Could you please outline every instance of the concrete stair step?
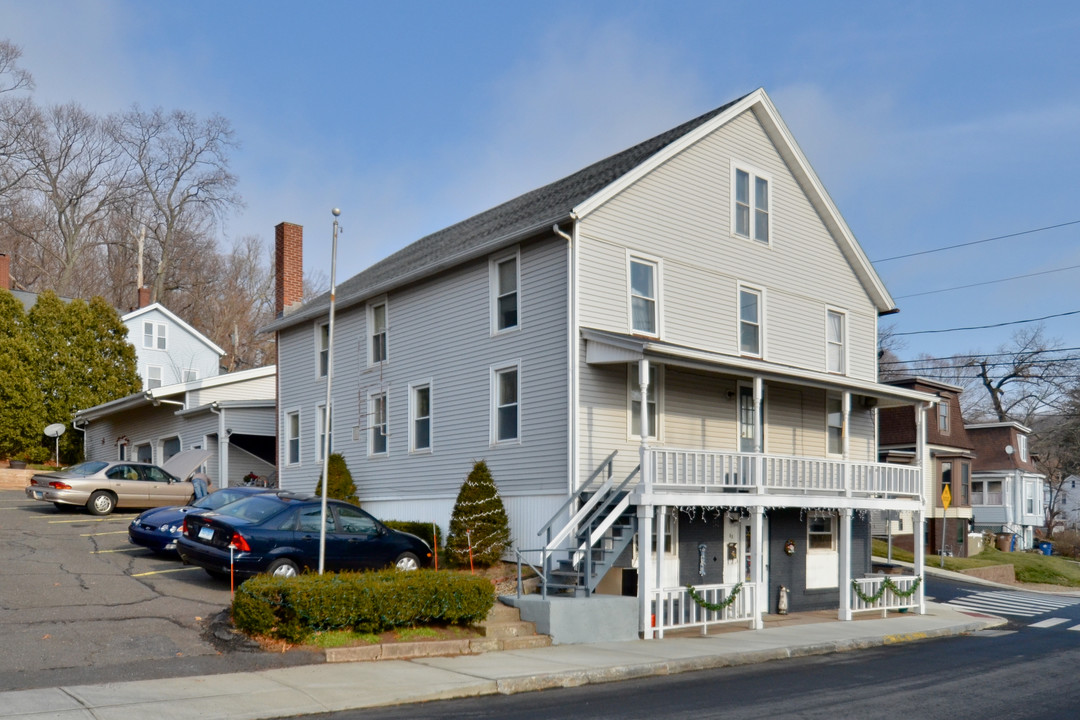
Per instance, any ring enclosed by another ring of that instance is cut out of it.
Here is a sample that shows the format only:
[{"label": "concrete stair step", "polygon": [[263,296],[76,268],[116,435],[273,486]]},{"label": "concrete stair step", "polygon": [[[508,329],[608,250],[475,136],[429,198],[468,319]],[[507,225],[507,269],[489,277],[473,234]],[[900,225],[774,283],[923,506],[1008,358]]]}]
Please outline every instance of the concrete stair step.
[{"label": "concrete stair step", "polygon": [[531,637],[537,637],[534,623],[520,620],[520,610],[497,601],[488,615],[486,620],[478,624],[478,629],[486,638],[499,639],[517,639]]}]

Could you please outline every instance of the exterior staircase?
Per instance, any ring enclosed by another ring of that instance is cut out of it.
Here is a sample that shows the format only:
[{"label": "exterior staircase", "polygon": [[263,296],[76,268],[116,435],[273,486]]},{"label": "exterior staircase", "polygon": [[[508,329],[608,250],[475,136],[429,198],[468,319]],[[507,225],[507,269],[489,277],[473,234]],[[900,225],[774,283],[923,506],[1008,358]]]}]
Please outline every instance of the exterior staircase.
[{"label": "exterior staircase", "polygon": [[[637,530],[637,519],[628,488],[641,469],[639,465],[616,487],[613,482],[612,471],[616,450],[599,466],[581,487],[540,531],[547,534],[547,543],[543,551],[542,593],[581,596],[590,596],[607,572],[632,542]],[[556,531],[554,524],[569,511],[570,519]]]}]

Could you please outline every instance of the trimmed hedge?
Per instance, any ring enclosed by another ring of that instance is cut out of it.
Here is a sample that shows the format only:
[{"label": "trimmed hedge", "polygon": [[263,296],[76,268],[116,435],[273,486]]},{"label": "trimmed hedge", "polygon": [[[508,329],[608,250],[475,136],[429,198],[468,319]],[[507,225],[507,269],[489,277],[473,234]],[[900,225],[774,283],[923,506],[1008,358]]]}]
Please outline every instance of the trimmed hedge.
[{"label": "trimmed hedge", "polygon": [[409,533],[421,538],[432,548],[436,547],[432,540],[437,536],[438,541],[437,546],[439,551],[442,552],[444,545],[442,530],[435,524],[435,533],[433,536],[432,523],[415,521],[405,521],[383,520],[382,523],[392,529]]},{"label": "trimmed hedge", "polygon": [[494,594],[490,580],[461,573],[427,570],[408,572],[386,570],[366,573],[306,574],[293,578],[277,578],[261,575],[248,580],[237,589],[232,606],[232,615],[235,626],[247,634],[268,636],[299,643],[315,630],[350,629],[362,633],[379,633],[396,628],[430,624],[471,625],[484,620],[494,603]]}]

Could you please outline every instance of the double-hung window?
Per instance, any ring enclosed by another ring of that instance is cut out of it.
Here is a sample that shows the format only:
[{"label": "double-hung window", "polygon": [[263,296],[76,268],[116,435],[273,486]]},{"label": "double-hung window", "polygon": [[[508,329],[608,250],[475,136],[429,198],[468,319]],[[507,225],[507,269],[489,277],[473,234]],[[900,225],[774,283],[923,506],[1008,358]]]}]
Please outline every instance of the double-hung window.
[{"label": "double-hung window", "polygon": [[827,372],[843,374],[845,370],[846,317],[844,313],[836,310],[828,310],[826,318],[826,336]]},{"label": "double-hung window", "polygon": [[191,368],[187,368],[182,371],[183,377],[183,383],[192,382],[198,380],[198,370]]},{"label": "double-hung window", "polygon": [[318,377],[322,378],[327,376],[329,371],[329,323],[322,323],[317,325],[316,330],[316,343],[317,367]]},{"label": "double-hung window", "polygon": [[[647,390],[648,437],[654,439],[658,437],[658,428],[659,416],[657,411],[659,406],[658,401],[661,393],[661,389],[659,380],[661,376],[658,370],[658,366],[650,363],[649,370],[649,384]],[[632,437],[641,438],[641,396],[637,364],[631,364],[628,369],[628,378],[630,401],[630,432]]]},{"label": "double-hung window", "polygon": [[650,335],[658,335],[658,307],[659,265],[657,261],[631,256],[629,260],[629,276],[631,327],[633,332]]},{"label": "double-hung window", "polygon": [[817,550],[831,551],[836,549],[833,517],[829,516],[823,516],[813,517],[808,518],[808,527],[807,548],[812,551]]},{"label": "double-hung window", "polygon": [[843,400],[841,396],[829,394],[826,398],[827,430],[827,452],[832,455],[839,455],[843,454],[844,423]]},{"label": "double-hung window", "polygon": [[1020,462],[1028,462],[1028,438],[1026,435],[1018,434],[1017,437],[1018,451]]},{"label": "double-hung window", "polygon": [[743,287],[739,287],[739,348],[741,354],[758,357],[762,357],[762,294],[760,290]]},{"label": "double-hung window", "polygon": [[952,472],[953,466],[952,462],[941,462],[941,488],[938,497],[938,502],[943,504],[942,496],[947,488],[948,489],[951,497],[952,493]]},{"label": "double-hung window", "polygon": [[166,325],[163,323],[157,323],[149,321],[144,321],[144,334],[143,347],[149,349],[156,349],[163,350],[167,349],[166,334]]},{"label": "double-hung window", "polygon": [[410,424],[411,428],[410,445],[410,450],[414,452],[432,450],[432,418],[431,383],[412,386],[410,390]]},{"label": "double-hung window", "polygon": [[333,454],[333,411],[331,406],[329,419],[327,418],[326,409],[326,405],[318,405],[317,410],[318,438],[319,445],[318,456],[320,461],[326,459],[325,449],[329,441],[329,453]]},{"label": "double-hung window", "polygon": [[369,312],[368,316],[370,332],[370,364],[375,365],[388,361],[388,310],[386,300],[369,306]]},{"label": "double-hung window", "polygon": [[370,436],[369,455],[385,455],[388,451],[388,400],[386,392],[372,394],[369,399]]},{"label": "double-hung window", "polygon": [[301,458],[300,451],[301,432],[300,431],[300,415],[299,411],[293,411],[286,414],[285,422],[286,444],[286,465],[294,465],[299,463]]},{"label": "double-hung window", "polygon": [[492,442],[498,443],[518,441],[520,437],[520,377],[518,364],[507,367],[492,369]]},{"label": "double-hung window", "polygon": [[733,226],[734,234],[766,243],[770,242],[770,198],[768,178],[758,173],[734,166],[733,171],[734,192],[733,203]]},{"label": "double-hung window", "polygon": [[519,324],[519,258],[516,253],[512,256],[491,261],[491,285],[493,321],[493,332],[496,333],[517,328]]},{"label": "double-hung window", "polygon": [[944,434],[949,434],[950,419],[949,415],[950,407],[948,398],[944,398],[937,406],[938,422],[938,431]]},{"label": "double-hung window", "polygon": [[163,369],[161,366],[149,365],[147,367],[146,384],[147,389],[152,389],[161,387],[163,383]]}]

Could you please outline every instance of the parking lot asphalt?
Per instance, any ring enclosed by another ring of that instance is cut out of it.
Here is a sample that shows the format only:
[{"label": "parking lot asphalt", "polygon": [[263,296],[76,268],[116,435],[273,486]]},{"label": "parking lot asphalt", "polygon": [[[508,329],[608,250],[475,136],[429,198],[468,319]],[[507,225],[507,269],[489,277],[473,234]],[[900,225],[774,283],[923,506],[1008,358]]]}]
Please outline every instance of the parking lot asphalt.
[{"label": "parking lot asphalt", "polygon": [[51,504],[27,499],[21,489],[0,489],[0,627],[4,650],[0,655],[0,691],[54,686],[75,682],[106,682],[258,670],[321,662],[320,655],[292,652],[284,655],[246,652],[212,637],[209,620],[231,603],[229,584],[212,579],[199,568],[182,565],[178,559],[156,555],[127,542],[127,526],[137,513],[125,511],[100,518],[79,509],[60,511]]}]

